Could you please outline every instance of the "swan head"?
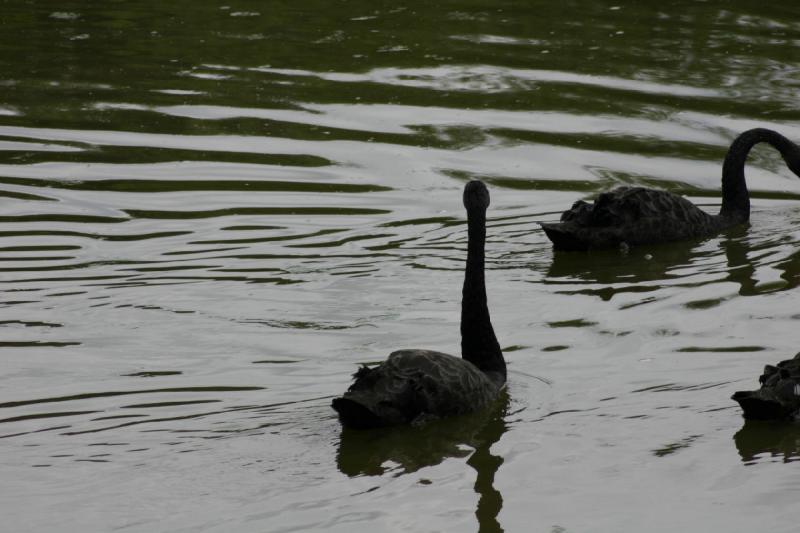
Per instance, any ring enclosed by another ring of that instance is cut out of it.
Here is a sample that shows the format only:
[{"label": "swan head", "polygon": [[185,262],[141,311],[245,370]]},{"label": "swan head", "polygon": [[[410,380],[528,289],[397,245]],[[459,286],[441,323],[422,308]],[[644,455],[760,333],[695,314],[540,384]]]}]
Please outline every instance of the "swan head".
[{"label": "swan head", "polygon": [[478,208],[485,210],[487,209],[490,203],[490,198],[488,190],[483,182],[478,180],[474,180],[467,183],[464,189],[463,199],[464,205],[467,210]]}]

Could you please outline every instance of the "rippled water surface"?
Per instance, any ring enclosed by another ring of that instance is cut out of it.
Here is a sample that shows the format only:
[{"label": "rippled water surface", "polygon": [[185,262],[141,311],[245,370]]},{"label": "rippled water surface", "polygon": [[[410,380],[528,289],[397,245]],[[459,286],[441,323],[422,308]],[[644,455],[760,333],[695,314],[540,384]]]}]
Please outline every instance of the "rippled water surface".
[{"label": "rippled water surface", "polygon": [[[730,142],[742,129],[766,125],[800,141],[800,9],[795,4],[747,1],[565,2],[452,1],[397,4],[367,2],[2,2],[0,27],[0,509],[8,531],[526,531],[547,532],[796,531],[800,429],[785,425],[744,423],[729,395],[754,386],[763,365],[793,356],[797,349],[800,218],[800,183],[769,146],[754,149],[746,172],[754,200],[751,224],[706,240],[599,253],[554,254],[536,222],[554,220],[573,202],[620,184],[647,184],[685,194],[711,211],[718,210],[721,161]],[[510,368],[509,392],[489,411],[424,427],[343,433],[329,405],[359,363],[378,362],[394,349],[419,347],[457,353],[466,228],[460,189],[474,177],[490,186],[487,274],[491,313]]]}]

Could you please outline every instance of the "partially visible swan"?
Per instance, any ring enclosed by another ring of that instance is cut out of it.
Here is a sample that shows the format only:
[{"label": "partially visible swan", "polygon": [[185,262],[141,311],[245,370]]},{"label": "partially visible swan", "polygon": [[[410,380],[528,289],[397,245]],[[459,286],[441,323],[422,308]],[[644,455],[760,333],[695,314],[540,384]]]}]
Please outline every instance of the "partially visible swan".
[{"label": "partially visible swan", "polygon": [[761,386],[757,391],[738,391],[731,397],[742,407],[744,418],[758,420],[790,420],[800,418],[800,352],[792,359],[781,361],[776,366],[768,365],[764,368],[764,373],[758,378]]},{"label": "partially visible swan", "polygon": [[424,422],[429,419],[472,412],[487,406],[498,394],[506,383],[506,365],[492,326],[487,305],[484,271],[484,254],[486,227],[486,211],[490,203],[489,192],[481,181],[470,181],[464,188],[463,199],[468,221],[468,249],[462,297],[461,320],[461,358],[435,351],[412,349],[392,352],[386,361],[373,368],[362,367],[354,375],[354,382],[342,397],[332,400],[332,407],[338,414],[341,422],[345,427],[365,428]]},{"label": "partially visible swan", "polygon": [[718,215],[708,214],[681,196],[665,191],[636,187],[621,187],[600,195],[592,205],[580,200],[561,215],[560,223],[540,223],[556,250],[583,250],[615,247],[623,244],[636,245],[689,239],[712,235],[726,228],[748,221],[750,212],[750,202],[744,174],[744,166],[751,147],[764,141],[777,149],[792,172],[800,177],[800,147],[775,131],[761,128],[744,131],[733,141],[724,160],[722,176],[722,206]]}]

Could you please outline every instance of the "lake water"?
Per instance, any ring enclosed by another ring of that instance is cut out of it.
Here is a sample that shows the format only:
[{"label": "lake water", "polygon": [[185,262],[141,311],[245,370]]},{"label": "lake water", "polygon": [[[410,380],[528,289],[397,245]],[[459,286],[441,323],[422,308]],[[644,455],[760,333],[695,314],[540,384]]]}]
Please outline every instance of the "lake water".
[{"label": "lake water", "polygon": [[[0,13],[0,424],[0,508],[7,531],[269,531],[546,532],[795,531],[800,517],[800,428],[782,424],[745,424],[730,394],[755,387],[763,365],[791,357],[797,351],[800,271],[800,182],[768,145],[754,149],[746,171],[754,202],[751,224],[706,240],[620,251],[555,254],[536,222],[554,220],[573,202],[620,184],[644,184],[683,193],[711,211],[718,210],[721,161],[732,138],[749,127],[768,126],[800,142],[800,7],[792,3],[711,0],[623,3],[459,0],[397,4],[381,2],[48,2],[6,1]],[[489,411],[424,427],[343,433],[329,405],[360,363],[380,361],[394,349],[418,347],[458,353],[460,298],[467,235],[460,190],[473,177],[490,186],[487,281],[493,324],[510,366],[508,393]]]}]

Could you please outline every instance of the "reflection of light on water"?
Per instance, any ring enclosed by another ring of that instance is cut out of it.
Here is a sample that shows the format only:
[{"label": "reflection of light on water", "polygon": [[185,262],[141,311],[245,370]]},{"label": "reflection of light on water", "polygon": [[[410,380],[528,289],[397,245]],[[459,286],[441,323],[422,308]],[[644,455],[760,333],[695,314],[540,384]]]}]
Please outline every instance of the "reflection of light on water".
[{"label": "reflection of light on water", "polygon": [[514,91],[533,88],[539,83],[559,83],[591,86],[653,94],[665,94],[698,97],[717,97],[721,94],[715,90],[679,85],[674,85],[605,76],[588,75],[551,70],[515,69],[491,65],[447,65],[439,67],[419,68],[376,68],[364,74],[339,72],[318,72],[296,69],[284,69],[268,67],[255,67],[253,71],[293,76],[308,76],[336,82],[368,82],[445,91],[488,92]]}]

